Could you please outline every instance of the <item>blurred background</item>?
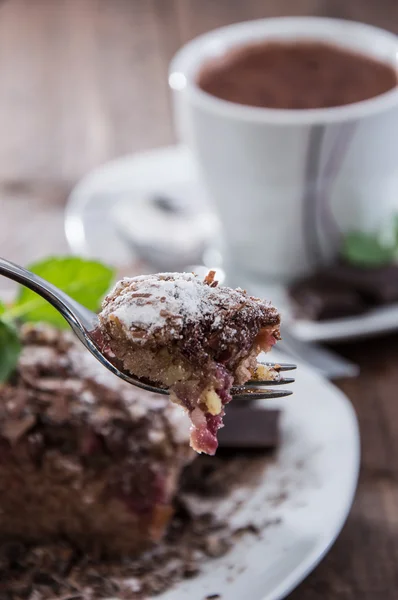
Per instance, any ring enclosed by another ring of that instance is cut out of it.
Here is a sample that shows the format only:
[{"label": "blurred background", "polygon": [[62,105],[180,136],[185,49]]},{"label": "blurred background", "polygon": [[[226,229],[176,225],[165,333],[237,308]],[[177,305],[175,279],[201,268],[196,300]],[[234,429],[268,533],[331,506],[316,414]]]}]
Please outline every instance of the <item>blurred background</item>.
[{"label": "blurred background", "polygon": [[[117,157],[175,143],[167,78],[168,64],[180,46],[203,32],[228,24],[256,18],[291,15],[325,16],[361,21],[398,33],[398,0],[0,0],[0,255],[23,265],[48,255],[69,252],[64,230],[64,210],[72,189],[91,170]],[[396,460],[398,433],[397,385],[398,336],[394,334],[368,343],[358,342],[336,349],[340,353],[361,366],[361,377],[344,381],[339,385],[352,401],[359,417],[363,442],[362,474],[356,503],[343,535],[326,561],[294,597],[307,600],[326,598],[377,600],[395,598],[398,576],[396,557],[398,553],[398,469]],[[0,291],[9,287],[9,281],[0,277]]]},{"label": "blurred background", "polygon": [[120,155],[174,143],[167,77],[168,63],[178,48],[190,39],[210,29],[243,20],[282,15],[320,15],[353,19],[398,31],[398,3],[393,0],[224,0],[3,0],[0,4],[0,183],[0,254],[24,263],[52,252],[66,252],[67,246],[63,231],[63,207],[71,189],[82,176],[94,167]]}]

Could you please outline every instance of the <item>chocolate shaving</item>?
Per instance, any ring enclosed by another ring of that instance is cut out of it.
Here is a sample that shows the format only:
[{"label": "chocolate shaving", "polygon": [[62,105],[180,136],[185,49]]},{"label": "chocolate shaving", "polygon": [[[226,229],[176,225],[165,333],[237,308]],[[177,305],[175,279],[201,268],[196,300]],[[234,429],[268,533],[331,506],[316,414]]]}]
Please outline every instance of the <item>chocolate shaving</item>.
[{"label": "chocolate shaving", "polygon": [[10,419],[3,425],[2,432],[2,436],[8,440],[11,444],[15,444],[26,433],[35,425],[36,419],[34,415],[28,415],[18,420],[14,419]]},{"label": "chocolate shaving", "polygon": [[60,395],[53,398],[51,404],[45,413],[50,417],[50,419],[56,423],[63,423],[67,421],[70,415],[69,410],[69,404],[67,396],[63,395]]},{"label": "chocolate shaving", "polygon": [[214,270],[210,270],[204,279],[204,283],[212,287],[217,287],[217,286],[219,282],[217,281],[215,281],[215,276],[216,272]]}]

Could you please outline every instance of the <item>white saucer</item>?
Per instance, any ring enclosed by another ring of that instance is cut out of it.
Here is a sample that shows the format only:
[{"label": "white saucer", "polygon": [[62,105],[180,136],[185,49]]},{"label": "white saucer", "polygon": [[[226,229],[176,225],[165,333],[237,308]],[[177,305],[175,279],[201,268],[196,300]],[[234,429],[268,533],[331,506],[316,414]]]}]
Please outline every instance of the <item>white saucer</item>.
[{"label": "white saucer", "polygon": [[[282,428],[282,443],[276,463],[265,471],[261,484],[255,489],[239,490],[239,499],[244,500],[243,505],[230,516],[229,522],[237,527],[266,522],[270,523],[261,536],[245,535],[226,556],[208,562],[200,575],[193,579],[182,582],[160,596],[159,600],[185,600],[189,598],[204,598],[208,595],[218,594],[227,600],[277,600],[283,598],[296,587],[317,564],[328,550],[341,530],[351,506],[356,487],[360,456],[358,424],[352,406],[342,392],[300,364],[295,375],[294,395],[272,405],[283,409]],[[282,360],[275,350],[273,359]]]},{"label": "white saucer", "polygon": [[[162,192],[166,194],[198,198],[207,203],[206,195],[200,183],[194,161],[188,150],[181,146],[171,146],[117,159],[89,173],[76,187],[71,194],[66,210],[65,231],[72,252],[123,266],[131,264],[133,256],[131,247],[122,240],[115,224],[114,213],[115,202],[122,198],[131,200],[131,215],[134,216],[134,198],[138,197],[142,200],[143,195]],[[288,321],[291,333],[301,340],[310,341],[340,341],[380,334],[398,329],[398,304],[376,309],[364,315],[322,322],[300,321],[293,321],[285,294],[283,289],[273,289],[270,297],[275,305],[282,311],[285,325]],[[245,281],[240,284],[245,287]]]},{"label": "white saucer", "polygon": [[[130,264],[134,257],[132,247],[120,237],[120,219],[128,220],[130,214],[131,219],[142,217],[142,210],[145,199],[154,194],[162,194],[181,199],[185,197],[190,205],[207,205],[205,193],[198,180],[195,166],[188,151],[181,146],[172,146],[121,158],[96,169],[83,178],[71,193],[66,209],[65,222],[65,233],[72,252],[119,265]],[[124,209],[115,211],[115,205]]]},{"label": "white saucer", "polygon": [[334,320],[319,323],[308,321],[297,321],[291,325],[291,332],[300,339],[304,341],[347,341],[353,339],[365,338],[389,333],[398,329],[398,304],[392,304],[385,307],[380,307],[360,316]]}]

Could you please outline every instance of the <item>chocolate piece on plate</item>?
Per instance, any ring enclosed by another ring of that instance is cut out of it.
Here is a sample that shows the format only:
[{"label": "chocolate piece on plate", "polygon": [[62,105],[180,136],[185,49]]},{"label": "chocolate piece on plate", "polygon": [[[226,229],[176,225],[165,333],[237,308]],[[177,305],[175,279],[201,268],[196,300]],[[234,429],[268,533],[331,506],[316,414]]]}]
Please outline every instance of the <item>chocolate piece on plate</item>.
[{"label": "chocolate piece on plate", "polygon": [[278,446],[280,434],[279,427],[280,417],[281,411],[276,409],[265,409],[251,403],[246,406],[240,407],[231,407],[224,420],[226,425],[219,432],[219,440],[220,448],[272,449]]},{"label": "chocolate piece on plate", "polygon": [[341,262],[296,282],[290,286],[289,295],[293,302],[293,307],[296,317],[319,321],[362,314],[373,307],[398,302],[398,265],[391,265],[380,267],[359,267]]},{"label": "chocolate piece on plate", "polygon": [[369,306],[355,289],[340,284],[336,282],[331,282],[326,274],[318,274],[300,281],[291,286],[289,292],[294,305],[294,311],[297,318],[315,320],[319,321],[338,318],[360,314],[367,310]]},{"label": "chocolate piece on plate", "polygon": [[331,282],[343,285],[349,289],[354,290],[362,296],[363,300],[372,305],[386,304],[398,301],[398,265],[390,265],[381,267],[363,268],[341,263],[327,270],[326,275]]}]

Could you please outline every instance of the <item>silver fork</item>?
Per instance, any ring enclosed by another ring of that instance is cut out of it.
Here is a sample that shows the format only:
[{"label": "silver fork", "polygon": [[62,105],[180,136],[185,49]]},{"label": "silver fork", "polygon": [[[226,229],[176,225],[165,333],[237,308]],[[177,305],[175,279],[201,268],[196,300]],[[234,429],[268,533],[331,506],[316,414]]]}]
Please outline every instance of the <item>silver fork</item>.
[{"label": "silver fork", "polygon": [[[47,281],[22,267],[0,257],[0,274],[27,287],[50,303],[66,320],[75,334],[82,343],[101,364],[117,376],[135,386],[148,391],[161,394],[169,394],[167,389],[157,386],[152,382],[138,378],[124,370],[121,364],[114,355],[106,350],[97,314],[84,307],[55,286]],[[263,388],[259,386],[277,385],[293,383],[295,379],[278,377],[274,380],[252,380],[243,386],[232,388],[232,394],[235,399],[246,400],[280,398],[290,395],[292,391],[280,389],[276,390]],[[273,367],[277,372],[288,371],[296,368],[295,365],[284,365],[265,363],[268,367]]]}]

